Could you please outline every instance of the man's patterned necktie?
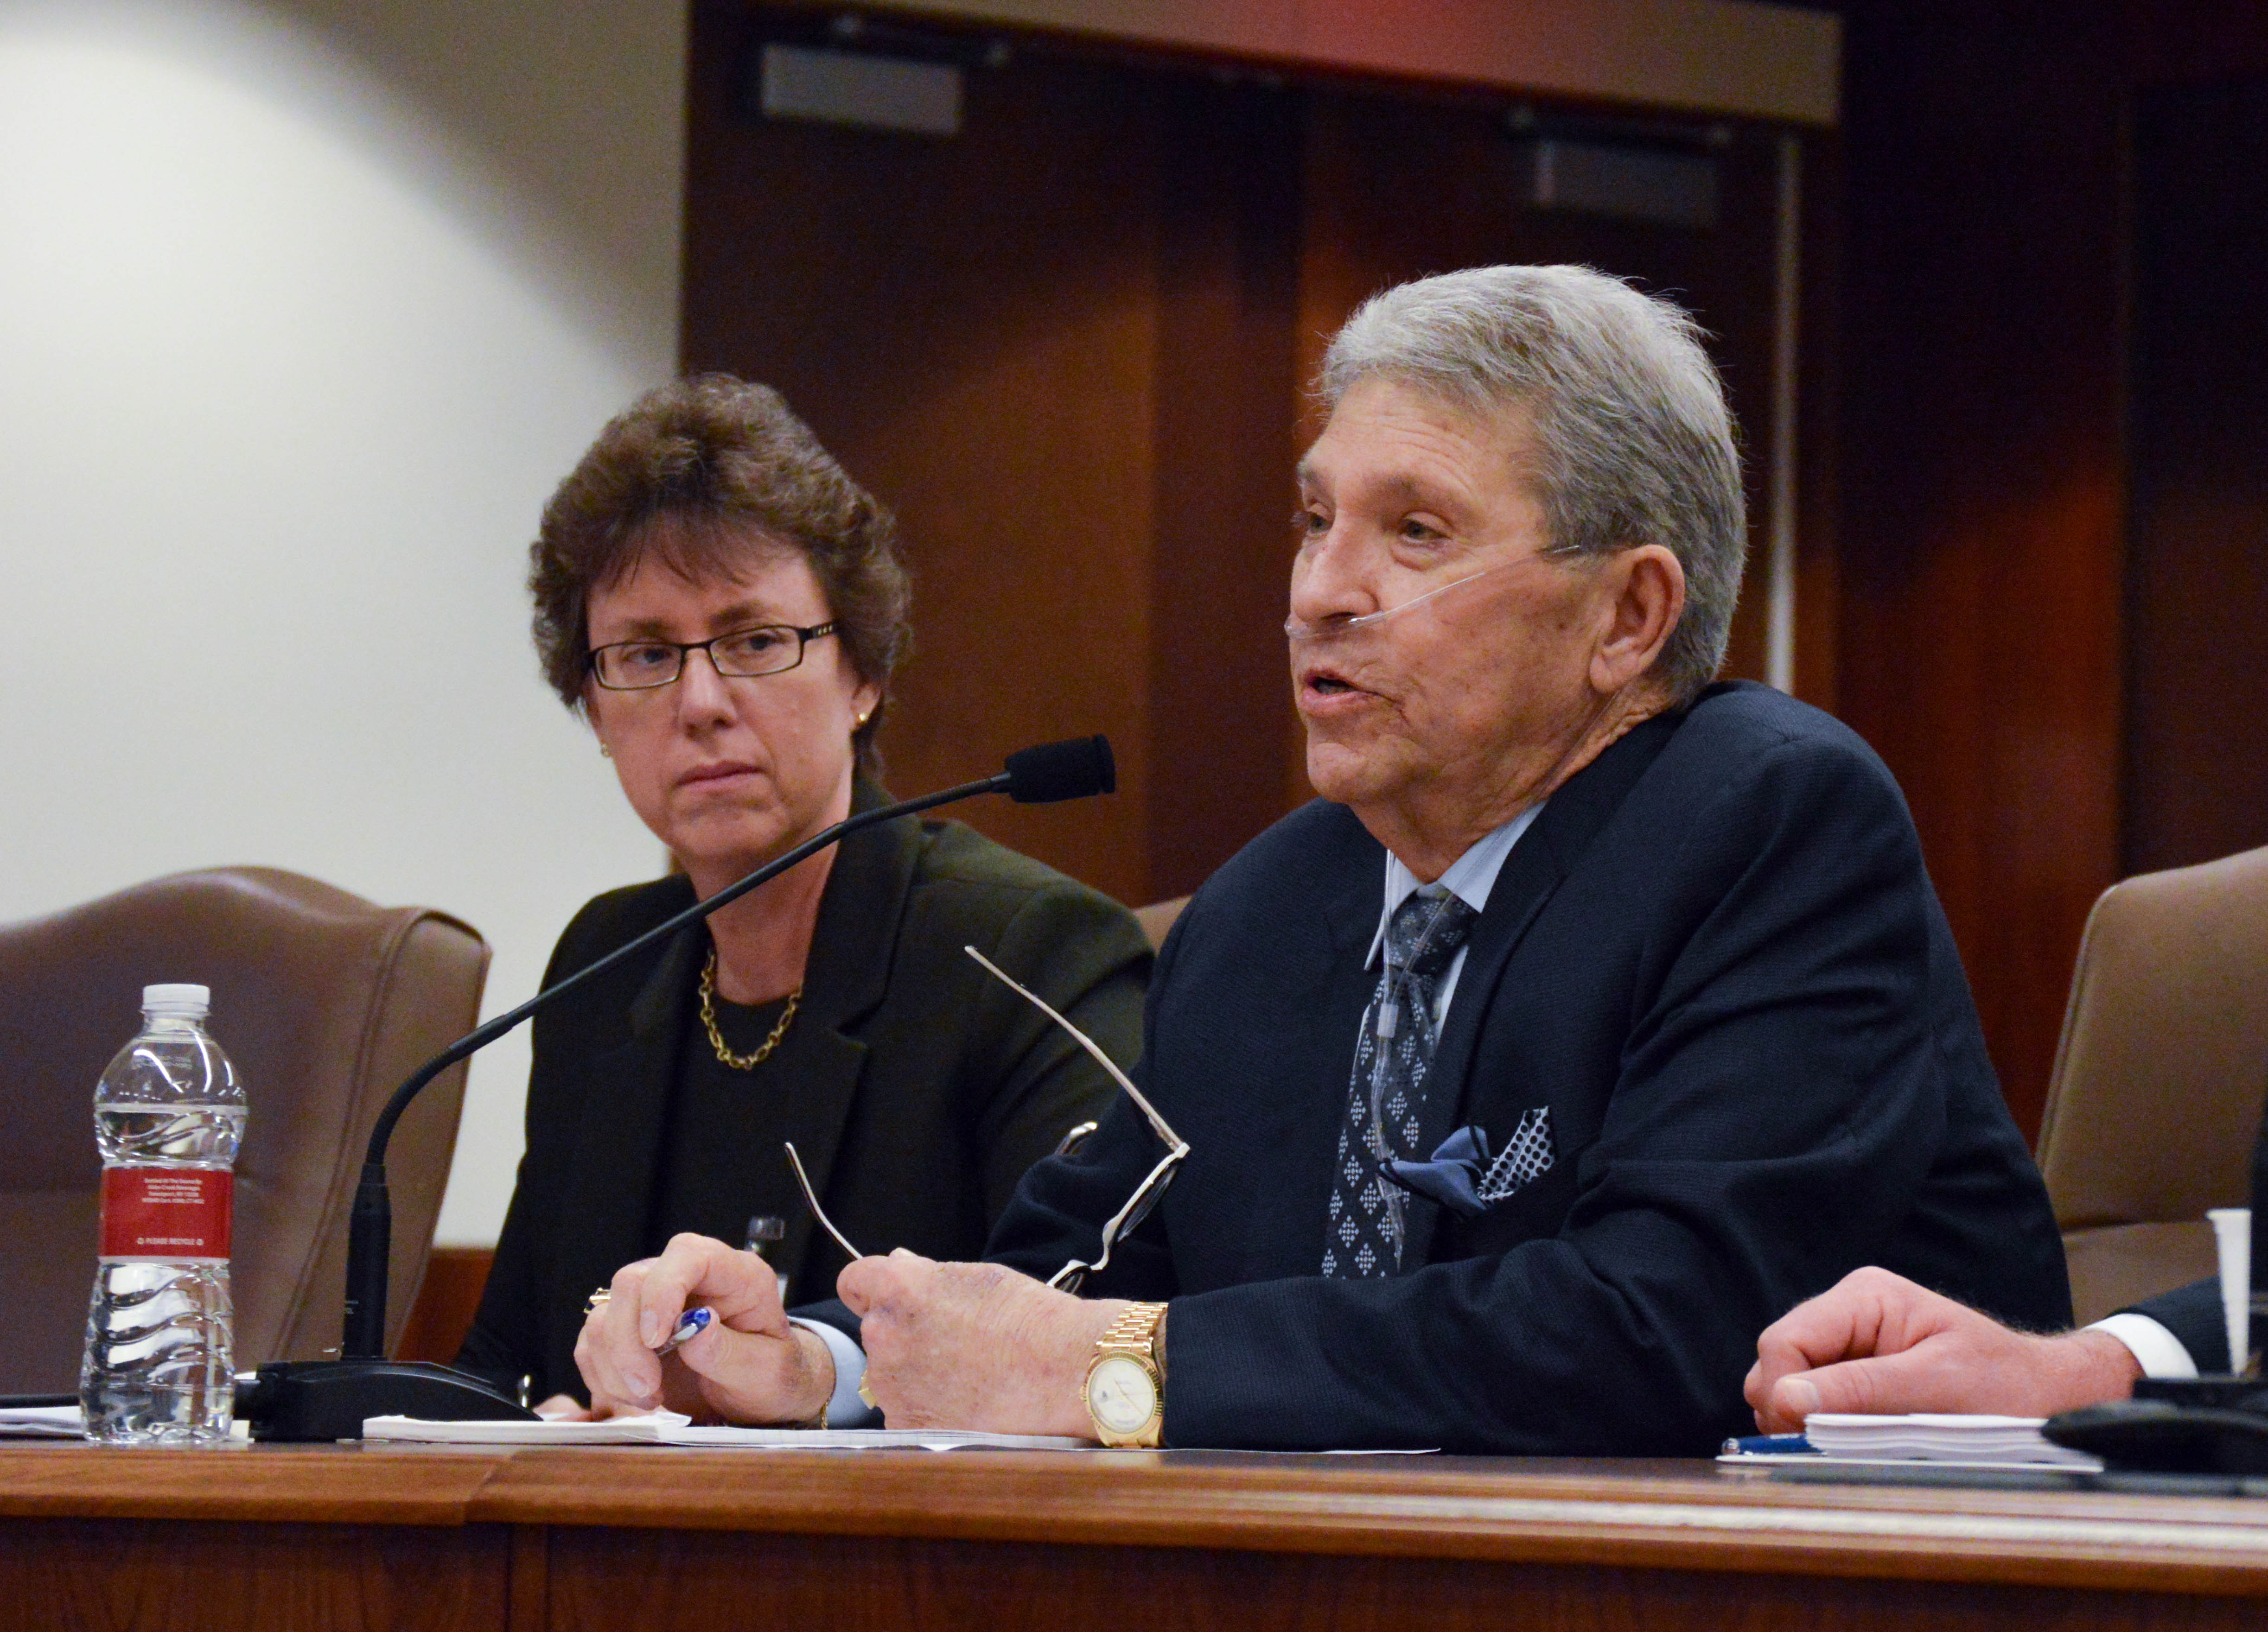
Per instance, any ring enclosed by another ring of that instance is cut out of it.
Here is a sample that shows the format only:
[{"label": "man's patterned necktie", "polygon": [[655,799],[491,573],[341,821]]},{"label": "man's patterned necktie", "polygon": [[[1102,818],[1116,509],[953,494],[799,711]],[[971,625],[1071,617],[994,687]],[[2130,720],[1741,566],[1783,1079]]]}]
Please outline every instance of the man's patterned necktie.
[{"label": "man's patterned necktie", "polygon": [[1471,908],[1438,886],[1428,886],[1404,900],[1389,919],[1385,939],[1385,969],[1363,1019],[1337,1149],[1322,1274],[1347,1278],[1391,1275],[1400,1269],[1407,1192],[1384,1177],[1384,1161],[1418,1157],[1425,1078],[1436,1048],[1434,1003],[1440,977],[1465,942],[1476,915]]}]

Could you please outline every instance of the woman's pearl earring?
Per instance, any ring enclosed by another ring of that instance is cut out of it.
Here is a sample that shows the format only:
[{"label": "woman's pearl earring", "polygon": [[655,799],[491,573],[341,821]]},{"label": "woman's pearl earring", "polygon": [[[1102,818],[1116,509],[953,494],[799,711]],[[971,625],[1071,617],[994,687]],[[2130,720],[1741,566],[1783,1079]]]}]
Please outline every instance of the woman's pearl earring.
[{"label": "woman's pearl earring", "polygon": [[611,748],[608,745],[602,742],[600,746],[600,751],[601,757],[609,760],[613,757]]},{"label": "woman's pearl earring", "polygon": [[858,716],[855,723],[854,729],[864,729],[871,717],[871,711]]}]

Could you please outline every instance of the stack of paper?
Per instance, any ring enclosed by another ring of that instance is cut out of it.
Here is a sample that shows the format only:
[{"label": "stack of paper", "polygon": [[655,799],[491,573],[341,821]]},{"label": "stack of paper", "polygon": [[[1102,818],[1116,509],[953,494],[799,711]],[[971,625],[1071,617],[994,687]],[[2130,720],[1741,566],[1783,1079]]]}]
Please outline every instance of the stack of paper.
[{"label": "stack of paper", "polygon": [[362,1426],[365,1440],[449,1444],[577,1445],[645,1444],[788,1450],[911,1448],[939,1451],[961,1449],[1092,1450],[1094,1442],[1071,1437],[926,1430],[814,1430],[692,1425],[685,1415],[664,1411],[642,1415],[613,1417],[603,1421],[431,1421],[394,1415],[368,1418]]},{"label": "stack of paper", "polygon": [[2092,1455],[2049,1444],[2039,1432],[2044,1419],[1985,1415],[1878,1415],[1819,1413],[1806,1418],[1804,1435],[1815,1450],[1825,1457],[1875,1461],[1920,1461],[1981,1464],[2056,1465],[2099,1470],[2102,1464]]}]

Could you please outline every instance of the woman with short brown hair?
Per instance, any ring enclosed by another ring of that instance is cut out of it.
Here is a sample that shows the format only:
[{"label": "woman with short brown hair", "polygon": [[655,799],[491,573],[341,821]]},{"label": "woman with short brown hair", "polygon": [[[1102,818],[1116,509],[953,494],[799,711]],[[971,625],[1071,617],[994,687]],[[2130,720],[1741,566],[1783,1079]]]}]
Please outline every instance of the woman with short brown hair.
[{"label": "woman with short brown hair", "polygon": [[[535,1021],[526,1153],[487,1290],[460,1363],[519,1379],[556,1411],[580,1403],[575,1347],[589,1307],[618,1274],[683,1232],[762,1244],[787,1301],[828,1298],[843,1254],[807,1218],[781,1146],[793,1141],[831,1217],[868,1251],[905,1246],[933,1258],[973,1259],[1025,1168],[1109,1102],[1111,1083],[1073,1044],[961,953],[971,943],[1047,997],[1123,1062],[1137,1052],[1149,948],[1129,913],[1093,891],[952,823],[902,818],[851,835],[547,1011]],[[592,901],[561,937],[546,982],[571,973],[850,813],[883,802],[874,739],[907,639],[908,584],[887,512],[844,473],[774,391],[710,375],[652,391],[609,424],[550,500],[530,557],[536,643],[548,680],[591,726],[629,800],[682,871]],[[671,1356],[658,1399],[593,1398],[600,1412],[656,1405],[706,1414],[701,1338]],[[774,1305],[723,1315],[736,1329],[792,1331],[820,1390],[841,1357],[822,1326],[793,1324]],[[848,1376],[827,1394],[834,1421],[857,1415]]]}]

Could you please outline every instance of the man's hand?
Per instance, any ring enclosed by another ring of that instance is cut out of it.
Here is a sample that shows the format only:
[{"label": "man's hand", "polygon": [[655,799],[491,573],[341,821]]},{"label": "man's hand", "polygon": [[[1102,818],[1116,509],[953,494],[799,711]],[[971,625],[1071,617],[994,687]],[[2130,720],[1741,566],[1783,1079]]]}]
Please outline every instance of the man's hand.
[{"label": "man's hand", "polygon": [[869,1359],[865,1382],[891,1426],[1093,1437],[1092,1422],[1082,1401],[1085,1376],[1096,1343],[1126,1304],[1122,1300],[1081,1300],[1001,1266],[980,1263],[939,1263],[900,1248],[887,1256],[862,1259],[846,1267],[838,1278],[837,1292],[862,1321],[862,1344]]},{"label": "man's hand", "polygon": [[1867,1267],[1852,1272],[1830,1290],[1800,1305],[1764,1331],[1743,1390],[1761,1431],[1797,1432],[1809,1413],[1985,1413],[2037,1417],[2129,1395],[2141,1369],[2125,1346],[2104,1332],[2078,1331],[2051,1336],[2024,1334],[1883,1269]]},{"label": "man's hand", "polygon": [[[711,1239],[687,1233],[674,1237],[659,1257],[626,1265],[612,1279],[609,1298],[588,1316],[574,1351],[597,1417],[642,1413],[663,1407],[703,1421],[765,1423],[807,1422],[825,1407],[834,1388],[834,1363],[822,1341],[786,1320],[775,1273],[760,1257]],[[665,1358],[655,1352],[687,1308],[706,1305],[718,1317],[706,1330]]]}]

